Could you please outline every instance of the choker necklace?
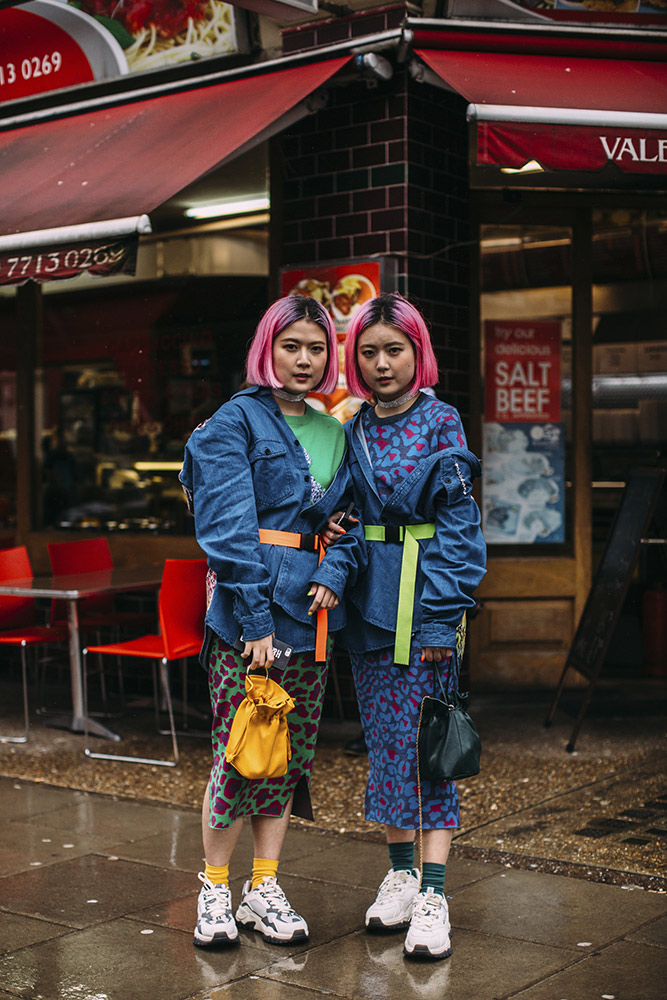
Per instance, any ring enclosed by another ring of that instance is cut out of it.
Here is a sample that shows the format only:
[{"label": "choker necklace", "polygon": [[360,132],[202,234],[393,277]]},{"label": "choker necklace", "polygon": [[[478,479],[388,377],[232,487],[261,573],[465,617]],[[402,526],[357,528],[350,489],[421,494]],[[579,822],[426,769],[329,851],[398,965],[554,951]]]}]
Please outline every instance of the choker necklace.
[{"label": "choker necklace", "polygon": [[420,390],[411,390],[394,400],[388,401],[384,401],[377,400],[376,405],[384,409],[391,409],[396,408],[412,398],[418,395]]},{"label": "choker necklace", "polygon": [[307,392],[299,393],[292,393],[282,389],[272,388],[272,393],[279,398],[291,402],[298,402],[302,401],[306,398]]}]

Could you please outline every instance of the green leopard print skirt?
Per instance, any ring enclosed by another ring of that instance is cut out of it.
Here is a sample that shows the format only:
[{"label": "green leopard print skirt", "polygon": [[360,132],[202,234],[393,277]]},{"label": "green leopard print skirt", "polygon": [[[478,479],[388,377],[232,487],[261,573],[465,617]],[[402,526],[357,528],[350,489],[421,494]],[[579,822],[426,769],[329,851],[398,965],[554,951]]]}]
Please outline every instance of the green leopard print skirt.
[{"label": "green leopard print skirt", "polygon": [[292,757],[285,777],[264,779],[245,779],[225,760],[225,750],[234,714],[245,695],[245,670],[241,656],[216,636],[212,642],[209,663],[209,691],[213,715],[212,730],[213,761],[209,789],[209,827],[216,829],[228,828],[237,818],[256,815],[280,817],[293,794],[292,814],[313,820],[309,784],[329,666],[314,662],[314,651],[293,654],[283,672],[272,671],[271,676],[285,688],[295,702],[295,709],[286,716],[290,734]]}]

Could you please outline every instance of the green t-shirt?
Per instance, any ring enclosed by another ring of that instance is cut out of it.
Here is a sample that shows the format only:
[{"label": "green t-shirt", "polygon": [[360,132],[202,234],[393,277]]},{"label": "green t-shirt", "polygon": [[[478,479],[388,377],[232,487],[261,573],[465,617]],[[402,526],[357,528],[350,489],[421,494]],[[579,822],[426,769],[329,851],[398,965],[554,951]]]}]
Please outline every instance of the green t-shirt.
[{"label": "green t-shirt", "polygon": [[303,448],[309,465],[311,480],[311,503],[317,501],[332,482],[342,460],[345,449],[345,435],[342,425],[335,418],[314,409],[306,403],[304,416],[284,415],[286,421]]}]

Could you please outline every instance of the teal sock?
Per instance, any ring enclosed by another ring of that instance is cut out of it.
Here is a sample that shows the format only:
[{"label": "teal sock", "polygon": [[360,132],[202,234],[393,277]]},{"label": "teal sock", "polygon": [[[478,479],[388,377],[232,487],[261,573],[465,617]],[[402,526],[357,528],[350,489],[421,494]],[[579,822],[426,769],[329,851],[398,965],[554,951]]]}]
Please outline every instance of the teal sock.
[{"label": "teal sock", "polygon": [[444,896],[444,888],[446,865],[444,864],[424,862],[422,872],[421,879],[420,892],[424,892],[429,887],[433,889],[435,893]]},{"label": "teal sock", "polygon": [[388,845],[389,854],[393,870],[412,870],[414,866],[414,841],[407,841],[409,842],[392,843]]}]

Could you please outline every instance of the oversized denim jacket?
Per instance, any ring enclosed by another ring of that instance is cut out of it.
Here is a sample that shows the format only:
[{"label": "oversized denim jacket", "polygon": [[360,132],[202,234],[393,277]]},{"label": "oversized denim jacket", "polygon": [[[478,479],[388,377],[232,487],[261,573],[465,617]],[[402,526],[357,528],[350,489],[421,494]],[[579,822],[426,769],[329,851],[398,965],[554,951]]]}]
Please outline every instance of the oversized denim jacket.
[{"label": "oversized denim jacket", "polygon": [[[451,448],[434,453],[419,461],[414,471],[399,484],[385,504],[379,496],[363,432],[362,415],[370,404],[366,403],[345,427],[350,452],[349,463],[354,486],[354,497],[364,523],[370,525],[398,525],[432,522],[436,525],[434,538],[419,541],[420,553],[414,599],[413,631],[422,646],[455,647],[456,629],[466,610],[474,605],[474,592],[485,573],[486,549],[481,530],[479,510],[471,494],[472,483],[481,473],[481,465],[473,453],[464,448]],[[349,651],[360,653],[392,644],[396,626],[399,585],[403,544],[384,541],[367,541],[368,569],[348,591],[347,600],[351,605],[348,624],[338,639]]]},{"label": "oversized denim jacket", "polygon": [[316,552],[259,543],[259,527],[310,534],[323,528],[332,512],[345,507],[351,498],[351,482],[346,456],[325,494],[314,504],[310,504],[310,475],[304,450],[286,422],[269,389],[254,386],[235,395],[210,418],[194,430],[186,446],[183,466],[179,477],[195,520],[196,538],[218,578],[205,622],[226,643],[233,644],[241,633],[247,641],[273,634],[299,652],[315,648],[315,616],[308,616],[310,582],[325,584],[341,599],[341,605],[329,613],[329,631],[335,631],[344,624],[343,592],[348,583],[355,584],[359,570],[365,566],[365,545],[361,527],[357,525],[327,552],[319,567]]}]

